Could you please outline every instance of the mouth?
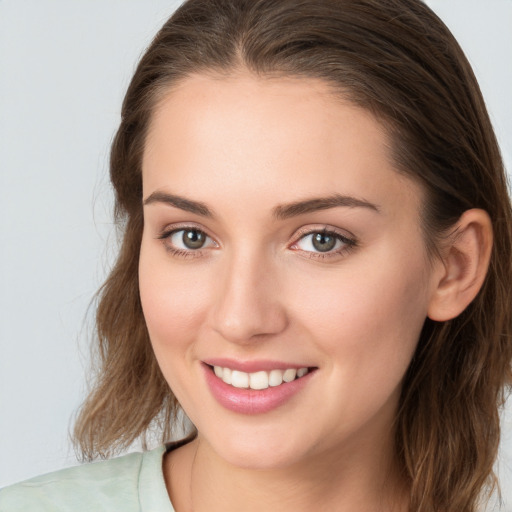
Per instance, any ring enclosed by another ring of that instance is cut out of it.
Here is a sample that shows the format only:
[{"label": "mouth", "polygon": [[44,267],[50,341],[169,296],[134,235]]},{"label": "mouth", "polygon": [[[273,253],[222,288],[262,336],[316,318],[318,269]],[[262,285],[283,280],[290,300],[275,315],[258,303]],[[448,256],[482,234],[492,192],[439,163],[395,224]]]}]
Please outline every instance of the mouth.
[{"label": "mouth", "polygon": [[298,366],[289,366],[285,363],[265,362],[242,363],[225,360],[202,362],[207,385],[216,401],[225,408],[236,413],[253,415],[267,413],[282,406],[300,396],[303,389],[309,386],[317,371],[318,367]]},{"label": "mouth", "polygon": [[270,387],[277,387],[301,378],[311,372],[316,368],[310,367],[278,369],[273,369],[269,371],[262,370],[251,373],[215,365],[208,365],[218,379],[235,388],[243,389],[264,390]]}]

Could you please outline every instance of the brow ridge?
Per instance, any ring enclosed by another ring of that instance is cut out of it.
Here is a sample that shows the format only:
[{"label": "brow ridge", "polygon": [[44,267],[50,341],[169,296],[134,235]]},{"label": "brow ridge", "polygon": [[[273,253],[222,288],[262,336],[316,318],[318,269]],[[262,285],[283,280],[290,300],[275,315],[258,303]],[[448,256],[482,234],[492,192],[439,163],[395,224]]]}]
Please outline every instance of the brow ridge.
[{"label": "brow ridge", "polygon": [[146,205],[157,203],[162,203],[170,205],[185,211],[206,217],[213,218],[213,213],[204,203],[188,199],[180,196],[159,191],[154,192],[144,200],[143,204]]},{"label": "brow ridge", "polygon": [[[339,207],[358,208],[356,207],[366,208],[380,213],[380,208],[376,205],[363,199],[356,198],[352,196],[338,194],[334,194],[330,196],[321,198],[312,198],[276,206],[272,211],[273,217],[277,220],[285,220],[289,218],[305,214],[332,208]],[[212,211],[205,203],[188,199],[177,195],[159,191],[155,191],[144,200],[143,204],[146,205],[157,203],[162,203],[170,205],[185,211],[213,219],[214,215]]]},{"label": "brow ridge", "polygon": [[360,199],[350,196],[338,194],[334,194],[330,196],[322,198],[313,198],[299,201],[284,205],[276,206],[273,211],[273,215],[276,219],[283,220],[292,217],[327,209],[338,207],[342,207],[355,208],[359,207],[371,209],[376,212],[381,212],[378,206],[363,199]]}]

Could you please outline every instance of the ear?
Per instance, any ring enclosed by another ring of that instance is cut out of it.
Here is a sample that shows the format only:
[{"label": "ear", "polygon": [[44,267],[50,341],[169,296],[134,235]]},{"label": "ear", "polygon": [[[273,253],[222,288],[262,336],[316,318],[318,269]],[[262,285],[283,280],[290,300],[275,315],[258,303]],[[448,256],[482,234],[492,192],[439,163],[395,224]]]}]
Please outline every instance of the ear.
[{"label": "ear", "polygon": [[476,296],[484,281],[489,264],[493,240],[492,225],[489,215],[486,211],[479,209],[469,209],[460,218],[442,250],[442,265],[441,276],[436,278],[435,287],[429,303],[428,317],[435,321],[445,321],[456,317],[467,307]]}]

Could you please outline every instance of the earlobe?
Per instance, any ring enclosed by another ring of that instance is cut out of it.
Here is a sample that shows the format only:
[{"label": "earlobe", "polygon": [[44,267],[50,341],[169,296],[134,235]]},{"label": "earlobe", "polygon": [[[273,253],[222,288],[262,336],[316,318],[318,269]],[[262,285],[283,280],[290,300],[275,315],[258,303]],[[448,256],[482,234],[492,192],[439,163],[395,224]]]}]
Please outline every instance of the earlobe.
[{"label": "earlobe", "polygon": [[480,209],[472,209],[466,211],[459,219],[442,252],[442,260],[443,270],[440,278],[438,278],[429,304],[428,317],[435,321],[445,321],[457,317],[471,303],[478,293],[484,281],[489,264],[493,241],[492,224],[487,212]]}]

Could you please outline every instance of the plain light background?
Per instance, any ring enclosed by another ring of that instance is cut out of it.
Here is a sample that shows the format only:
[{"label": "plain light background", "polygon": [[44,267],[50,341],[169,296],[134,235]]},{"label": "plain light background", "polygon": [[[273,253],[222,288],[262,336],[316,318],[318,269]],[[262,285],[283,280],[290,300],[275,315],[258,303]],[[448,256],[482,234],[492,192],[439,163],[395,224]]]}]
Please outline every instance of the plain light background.
[{"label": "plain light background", "polygon": [[[106,275],[115,252],[116,240],[111,221],[112,198],[107,176],[109,145],[118,122],[121,102],[136,63],[152,37],[180,2],[159,0],[0,0],[0,397],[0,486],[77,463],[68,436],[73,416],[85,392],[89,342],[93,312],[86,313],[92,297]],[[512,165],[512,0],[431,0],[427,3],[438,13],[459,40],[474,67],[488,105],[509,171]],[[504,431],[499,467],[506,505],[504,509],[512,511],[512,413],[504,416]]]}]

